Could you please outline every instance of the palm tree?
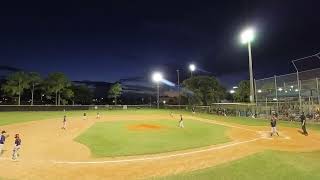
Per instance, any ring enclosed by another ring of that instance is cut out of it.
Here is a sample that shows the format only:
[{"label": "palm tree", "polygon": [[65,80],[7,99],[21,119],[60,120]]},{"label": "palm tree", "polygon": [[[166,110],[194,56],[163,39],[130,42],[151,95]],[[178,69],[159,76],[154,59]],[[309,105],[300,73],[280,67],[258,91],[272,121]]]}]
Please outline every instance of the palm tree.
[{"label": "palm tree", "polygon": [[34,93],[35,87],[39,85],[40,84],[42,80],[39,74],[39,73],[34,72],[30,72],[28,75],[29,82],[31,87],[31,105],[35,104],[34,103]]},{"label": "palm tree", "polygon": [[65,74],[57,72],[58,73],[53,73],[49,74],[47,78],[45,79],[44,84],[45,90],[46,90],[48,94],[50,94],[54,93],[55,95],[55,103],[56,105],[60,105],[61,98],[61,94],[62,90],[70,86],[70,82],[65,75]]},{"label": "palm tree", "polygon": [[12,96],[18,95],[18,105],[22,104],[21,103],[21,95],[23,92],[25,88],[26,90],[29,86],[29,83],[28,76],[26,73],[22,72],[17,72],[8,76],[7,79],[6,83],[2,86],[2,90],[6,93]]}]

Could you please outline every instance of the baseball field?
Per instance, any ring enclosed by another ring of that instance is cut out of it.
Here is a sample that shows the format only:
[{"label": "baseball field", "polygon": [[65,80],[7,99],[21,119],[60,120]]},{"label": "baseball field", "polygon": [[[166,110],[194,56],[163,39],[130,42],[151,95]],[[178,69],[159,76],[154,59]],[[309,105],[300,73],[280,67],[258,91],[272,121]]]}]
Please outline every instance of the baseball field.
[{"label": "baseball field", "polygon": [[[193,114],[187,111],[169,110],[138,109],[134,110],[109,110],[34,112],[0,112],[0,131],[5,130],[9,136],[6,140],[3,153],[0,157],[0,179],[30,179],[34,180],[53,179],[120,179],[189,180],[193,179],[208,180],[222,179],[229,180],[244,179],[248,180],[259,179],[263,180],[284,179],[301,179],[316,180],[320,179],[320,125],[314,124],[307,124],[309,136],[305,136],[300,133],[300,124],[295,122],[287,122],[281,121],[277,124],[280,136],[270,137],[270,124],[269,120],[247,118],[241,117],[225,117],[199,113]],[[15,134],[20,134],[22,144],[18,160],[11,160]],[[62,129],[64,115],[66,115],[67,123],[66,129]],[[184,128],[179,127],[180,114],[183,118]],[[83,118],[83,113],[87,113],[87,119]],[[101,118],[95,117],[98,111]]]}]

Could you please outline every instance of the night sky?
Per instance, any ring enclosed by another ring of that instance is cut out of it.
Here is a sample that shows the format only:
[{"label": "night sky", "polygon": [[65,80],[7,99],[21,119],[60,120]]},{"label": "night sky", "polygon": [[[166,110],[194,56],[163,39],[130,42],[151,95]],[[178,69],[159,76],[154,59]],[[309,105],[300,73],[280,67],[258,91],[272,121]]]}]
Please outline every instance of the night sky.
[{"label": "night sky", "polygon": [[313,54],[320,52],[320,1],[293,1],[251,1],[247,0],[229,1],[158,1],[152,0],[142,1],[123,1],[119,0],[111,1],[78,1],[65,1],[61,4],[56,1],[41,1],[37,2],[25,1],[15,1],[11,4],[1,2],[0,11],[0,65],[1,69],[12,68],[17,68],[28,71],[37,71],[44,75],[50,72],[64,72],[73,80],[115,81],[126,78],[144,77],[157,69],[165,72],[168,79],[175,81],[175,70],[180,68],[182,75],[186,76],[188,63],[194,62],[201,69],[197,73],[217,76],[227,86],[231,86],[241,79],[248,79],[247,50],[245,45],[240,44],[239,37],[240,31],[249,25],[256,28],[257,36],[252,45],[255,78],[261,78],[290,72],[294,70],[289,60]]}]

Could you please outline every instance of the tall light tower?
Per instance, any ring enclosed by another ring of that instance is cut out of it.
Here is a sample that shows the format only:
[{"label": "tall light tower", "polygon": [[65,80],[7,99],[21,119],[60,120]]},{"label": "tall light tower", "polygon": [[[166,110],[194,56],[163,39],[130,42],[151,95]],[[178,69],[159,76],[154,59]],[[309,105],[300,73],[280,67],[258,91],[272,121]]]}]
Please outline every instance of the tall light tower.
[{"label": "tall light tower", "polygon": [[193,73],[196,69],[196,66],[194,64],[190,64],[189,67],[189,69],[191,73],[191,78]]},{"label": "tall light tower", "polygon": [[254,39],[255,33],[254,29],[250,28],[249,28],[247,29],[246,29],[242,32],[240,38],[241,36],[241,42],[248,45],[249,62],[249,66],[250,84],[250,103],[254,103],[254,87],[253,76],[252,61],[251,44],[251,43]]},{"label": "tall light tower", "polygon": [[155,72],[154,74],[153,72],[152,78],[155,83],[157,83],[157,107],[159,110],[160,96],[160,82],[163,78],[162,74],[159,72]]},{"label": "tall light tower", "polygon": [[175,70],[177,71],[177,77],[178,91],[178,103],[180,109],[181,100],[180,85],[180,70],[179,69]]}]

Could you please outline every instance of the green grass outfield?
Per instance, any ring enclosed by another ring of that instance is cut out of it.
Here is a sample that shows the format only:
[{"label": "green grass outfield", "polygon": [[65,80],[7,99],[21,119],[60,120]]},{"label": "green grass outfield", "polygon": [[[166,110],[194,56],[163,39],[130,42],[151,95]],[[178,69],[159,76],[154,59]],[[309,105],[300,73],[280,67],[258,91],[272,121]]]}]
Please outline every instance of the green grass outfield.
[{"label": "green grass outfield", "polygon": [[263,180],[320,180],[320,152],[296,153],[288,152],[270,151],[266,151],[237,160],[210,168],[189,172],[184,174],[180,174],[161,178],[155,178],[152,180],[258,180],[256,179]]},{"label": "green grass outfield", "polygon": [[[121,156],[136,155],[160,153],[193,148],[228,142],[229,140],[225,132],[228,128],[220,125],[210,124],[198,121],[186,119],[184,122],[185,128],[178,128],[178,121],[165,119],[163,120],[135,121],[99,122],[95,124],[82,134],[75,139],[77,141],[88,146],[95,157],[108,157]],[[139,125],[155,125],[162,128],[156,129],[132,129],[132,127],[136,127]]]}]

